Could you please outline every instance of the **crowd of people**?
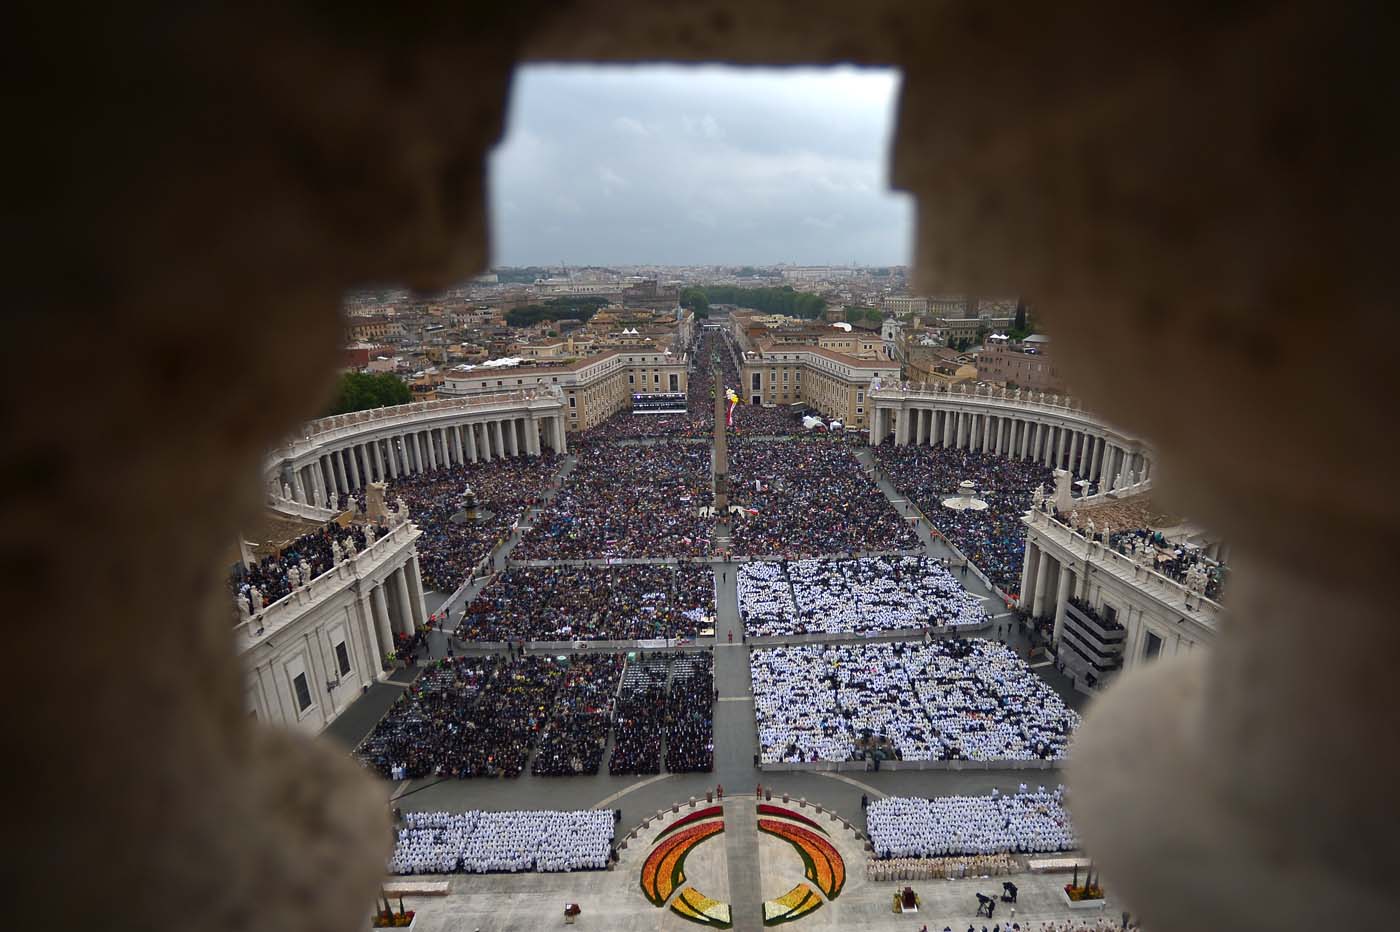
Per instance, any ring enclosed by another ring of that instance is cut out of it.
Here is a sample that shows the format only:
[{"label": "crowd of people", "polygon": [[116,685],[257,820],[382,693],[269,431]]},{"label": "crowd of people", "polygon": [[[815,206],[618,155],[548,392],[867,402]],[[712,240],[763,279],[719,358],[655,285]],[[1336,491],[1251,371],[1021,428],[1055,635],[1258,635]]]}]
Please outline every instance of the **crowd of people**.
[{"label": "crowd of people", "polygon": [[[876,448],[877,463],[890,479],[924,514],[936,528],[999,588],[1009,593],[1018,593],[1025,546],[1025,528],[1020,519],[1031,507],[1033,490],[1053,488],[1053,471],[1049,466],[1006,459],[994,454],[926,446],[895,446],[888,440]],[[977,497],[989,504],[987,509],[955,511],[941,507],[943,500],[956,495],[963,480],[971,480],[977,489]]]},{"label": "crowd of people", "polygon": [[617,698],[614,722],[614,744],[609,763],[609,774],[614,775],[652,775],[660,773],[661,761],[662,728],[665,714],[669,669],[672,657],[669,653],[642,653],[635,663],[628,663]]},{"label": "crowd of people", "polygon": [[931,627],[967,627],[985,624],[990,618],[982,600],[967,591],[942,560],[920,556],[883,556],[842,560],[812,560],[748,563],[739,568],[737,578],[739,614],[749,636],[768,636],[810,633],[860,633]]},{"label": "crowd of people", "polygon": [[630,446],[596,444],[577,448],[577,466],[513,554],[517,559],[578,559],[620,557],[699,556],[708,552],[713,521],[700,512],[711,503],[710,448],[702,444],[663,443],[641,449]]},{"label": "crowd of people", "polygon": [[709,651],[646,652],[627,663],[617,695],[614,718],[614,744],[609,763],[610,775],[653,775],[661,772],[663,735],[665,740],[664,764],[668,772],[707,772],[713,769],[713,706],[714,698],[713,657]]},{"label": "crowd of people", "polygon": [[714,751],[713,714],[714,691],[713,653],[706,651],[681,653],[673,662],[670,686],[668,690],[665,732],[666,749],[665,758],[667,772],[712,772]]},{"label": "crowd of people", "polygon": [[569,661],[556,662],[554,658],[529,656],[509,659],[494,657],[451,657],[433,662],[402,695],[355,752],[364,764],[387,778],[410,779],[431,775],[458,778],[489,776],[516,777],[522,772],[542,726],[549,720],[555,697]]},{"label": "crowd of people", "polygon": [[[343,527],[336,522],[330,522],[315,530],[303,535],[282,546],[277,553],[264,557],[250,567],[240,563],[235,568],[229,583],[235,598],[242,599],[252,614],[289,595],[293,587],[288,571],[295,567],[297,577],[303,585],[335,567],[333,544],[352,542],[358,552],[367,545],[363,526],[354,523]],[[255,587],[262,598],[262,605],[253,604],[250,593]]]},{"label": "crowd of people", "polygon": [[612,850],[615,826],[614,811],[605,809],[573,811],[527,811],[405,812],[388,865],[388,873],[402,875],[462,872],[475,873],[537,871],[546,872],[606,869]]},{"label": "crowd of people", "polygon": [[804,556],[874,550],[899,550],[917,546],[916,536],[869,477],[847,446],[811,437],[784,441],[759,441],[736,439],[729,444],[731,502],[744,510],[731,521],[732,548],[736,554]]},{"label": "crowd of people", "polygon": [[624,667],[624,656],[619,654],[585,655],[574,658],[565,672],[549,719],[539,740],[539,745],[531,766],[531,774],[554,776],[597,773],[609,737],[612,703]]},{"label": "crowd of people", "polygon": [[[557,457],[547,450],[542,456],[524,456],[446,467],[430,472],[390,480],[386,494],[390,500],[401,499],[408,507],[411,519],[422,532],[417,548],[424,585],[429,590],[451,593],[470,575],[474,566],[491,553],[492,548],[509,534],[510,527],[532,506],[540,501],[557,471]],[[464,508],[464,494],[469,486],[479,505],[478,513],[466,520],[453,520]]]},{"label": "crowd of people", "polygon": [[752,652],[751,670],[761,754],[764,762],[843,761],[866,755],[872,744],[889,747],[901,760],[1063,760],[1080,717],[1010,649],[997,642],[957,638],[927,643],[860,643],[833,645],[797,645]]},{"label": "crowd of people", "polygon": [[1048,791],[1042,786],[1033,792],[1023,783],[1016,794],[1001,794],[996,791],[985,797],[953,796],[928,798],[912,797],[890,797],[871,801],[867,810],[867,830],[877,858],[938,858],[955,855],[992,855],[1002,853],[1026,854],[1067,851],[1078,846],[1063,800],[1063,786]]},{"label": "crowd of people", "polygon": [[[1157,572],[1199,591],[1211,600],[1218,600],[1228,571],[1225,565],[1207,557],[1199,547],[1187,543],[1168,541],[1161,531],[1144,528],[1137,528],[1107,534],[1106,546],[1131,558],[1145,555],[1149,566]],[[1104,540],[1104,535],[1097,534],[1095,539]]]},{"label": "crowd of people", "polygon": [[470,641],[535,641],[624,640],[688,637],[693,638],[714,612],[714,577],[709,567],[690,565],[627,564],[612,566],[582,566],[514,567],[506,571],[468,604],[456,637]]},{"label": "crowd of people", "polygon": [[807,433],[800,418],[789,406],[766,406],[747,404],[741,404],[734,410],[733,431],[738,436],[770,436],[785,437]]},{"label": "crowd of people", "polygon": [[961,879],[967,877],[996,876],[1010,874],[1018,869],[1015,859],[1007,854],[993,854],[943,857],[895,858],[868,858],[866,864],[867,879],[874,881],[904,881],[938,879]]}]

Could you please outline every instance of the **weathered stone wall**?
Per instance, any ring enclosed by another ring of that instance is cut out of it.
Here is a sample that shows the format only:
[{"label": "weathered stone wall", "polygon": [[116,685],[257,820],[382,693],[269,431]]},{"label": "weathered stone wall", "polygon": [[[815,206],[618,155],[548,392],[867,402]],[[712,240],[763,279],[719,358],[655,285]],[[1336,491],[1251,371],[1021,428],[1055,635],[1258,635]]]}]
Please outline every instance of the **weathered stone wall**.
[{"label": "weathered stone wall", "polygon": [[[4,34],[10,167],[4,228],[8,275],[3,526],[11,643],[9,761],[22,786],[4,855],[12,924],[65,928],[342,930],[360,919],[390,839],[373,788],[341,755],[251,726],[241,712],[217,555],[258,502],[260,452],[321,405],[333,368],[341,290],[375,280],[434,287],[479,270],[488,255],[482,177],[516,60],[715,60],[742,63],[884,62],[905,68],[893,177],[919,201],[917,263],[931,288],[1006,286],[1038,297],[1076,387],[1094,409],[1149,436],[1161,457],[1157,494],[1235,542],[1234,621],[1212,656],[1127,677],[1091,713],[1078,751],[1073,800],[1085,834],[1125,896],[1160,929],[1302,927],[1377,920],[1398,856],[1386,833],[1395,823],[1400,706],[1389,668],[1400,638],[1388,615],[1394,389],[1386,340],[1397,276],[1389,221],[1396,213],[1392,8],[1378,3],[1030,4],[715,0],[682,5],[581,0],[565,4],[295,5],[288,9],[161,3],[92,15],[60,5],[21,3]],[[1316,384],[1314,362],[1332,343],[1344,344],[1349,381]]]}]

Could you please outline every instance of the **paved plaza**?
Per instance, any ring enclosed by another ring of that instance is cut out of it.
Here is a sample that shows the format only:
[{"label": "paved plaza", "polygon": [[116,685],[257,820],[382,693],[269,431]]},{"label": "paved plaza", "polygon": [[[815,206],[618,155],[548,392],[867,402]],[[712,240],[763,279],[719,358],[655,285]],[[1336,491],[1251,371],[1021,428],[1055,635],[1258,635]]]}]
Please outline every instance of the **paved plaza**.
[{"label": "paved plaza", "polygon": [[[762,929],[762,901],[780,895],[802,879],[802,864],[789,845],[755,830],[753,797],[759,784],[794,800],[804,799],[849,822],[852,828],[836,833],[850,878],[844,895],[801,919],[805,928],[918,929],[966,928],[973,920],[975,892],[1000,890],[1000,881],[942,880],[915,883],[925,907],[917,916],[892,914],[890,897],[903,883],[866,881],[865,866],[863,797],[966,795],[1015,792],[1019,784],[1054,786],[1062,780],[1060,769],[913,769],[885,761],[878,770],[765,772],[756,767],[758,748],[750,674],[750,652],[762,648],[746,641],[738,610],[737,563],[712,561],[715,595],[714,637],[703,637],[688,648],[714,651],[714,772],[610,777],[605,766],[595,775],[535,776],[527,770],[517,778],[446,779],[434,777],[383,783],[385,799],[404,811],[538,809],[617,809],[618,841],[675,803],[685,812],[690,801],[723,786],[726,832],[686,861],[686,876],[709,897],[736,904],[734,929]],[[578,902],[584,911],[577,925],[610,930],[690,928],[691,923],[667,909],[657,909],[640,894],[638,871],[655,824],[626,846],[613,870],[570,874],[452,875],[448,897],[408,897],[406,905],[420,911],[419,927],[427,932],[442,929],[521,930],[560,921],[564,901]],[[954,576],[988,607],[992,623],[971,636],[999,640],[1024,658],[1031,646],[1001,602],[975,574],[959,566],[956,555],[886,480],[871,474],[894,510],[912,524],[920,546],[904,552],[951,559]],[[328,729],[328,737],[352,748],[371,730],[417,671],[407,670],[370,689]],[[472,581],[454,594],[428,593],[428,610],[447,613],[449,624],[429,636],[429,656],[473,654],[499,652],[448,638],[463,609],[483,589],[484,581]],[[1058,894],[1065,877],[1022,874],[1017,919],[1033,920],[1070,917]],[[867,643],[901,637],[828,634],[762,639],[765,646],[813,641]],[[1084,699],[1050,664],[1031,666],[1072,708],[1079,709]],[[512,553],[537,516],[533,511],[496,551],[491,564],[499,571],[511,565]],[[635,649],[633,642],[588,642],[587,652]],[[866,470],[874,465],[867,449],[857,449],[856,458]],[[566,455],[558,466],[562,477],[574,469],[574,458]],[[559,653],[531,646],[527,653]]]}]

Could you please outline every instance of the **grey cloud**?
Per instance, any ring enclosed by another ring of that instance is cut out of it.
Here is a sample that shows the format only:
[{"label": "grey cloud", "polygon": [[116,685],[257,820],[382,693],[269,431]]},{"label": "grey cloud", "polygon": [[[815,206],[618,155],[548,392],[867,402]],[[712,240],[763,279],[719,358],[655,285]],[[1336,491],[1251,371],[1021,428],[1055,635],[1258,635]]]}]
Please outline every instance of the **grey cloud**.
[{"label": "grey cloud", "polygon": [[890,72],[647,67],[538,67],[525,68],[516,76],[506,138],[492,159],[491,194],[495,261],[499,264],[752,263],[907,262],[913,211],[906,196],[888,191],[885,161],[897,78]]}]

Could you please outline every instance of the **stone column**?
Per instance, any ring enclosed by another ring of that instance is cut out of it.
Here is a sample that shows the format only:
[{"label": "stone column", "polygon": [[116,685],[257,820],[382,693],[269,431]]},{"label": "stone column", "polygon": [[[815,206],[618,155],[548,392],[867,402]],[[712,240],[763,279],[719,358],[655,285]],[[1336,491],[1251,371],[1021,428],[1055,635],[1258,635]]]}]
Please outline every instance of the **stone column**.
[{"label": "stone column", "polygon": [[331,454],[333,470],[332,469],[335,486],[335,490],[338,495],[349,491],[346,479],[340,451],[333,451]]},{"label": "stone column", "polygon": [[1056,450],[1056,459],[1055,464],[1056,468],[1063,468],[1066,450],[1067,432],[1065,428],[1061,427],[1056,429],[1058,434]]},{"label": "stone column", "polygon": [[995,419],[994,452],[999,456],[1005,455],[1003,446],[1004,434],[1005,418],[998,415]]},{"label": "stone column", "polygon": [[407,564],[410,593],[417,613],[414,617],[416,623],[426,623],[427,615],[424,590],[418,556],[415,551]]},{"label": "stone column", "polygon": [[294,501],[304,504],[306,500],[303,488],[303,481],[300,469],[293,468],[289,471],[291,480],[290,484]]},{"label": "stone column", "polygon": [[1057,582],[1055,623],[1052,638],[1053,645],[1059,646],[1064,624],[1070,588],[1071,573],[1068,566],[1061,563]]},{"label": "stone column", "polygon": [[[1032,605],[1032,617],[1039,618],[1044,616],[1046,598],[1049,586],[1041,584],[1038,579]],[[1050,570],[1049,561],[1053,559],[1047,554],[1042,553],[1040,563],[1037,568],[1037,576],[1043,576]]]},{"label": "stone column", "polygon": [[914,444],[921,447],[924,443],[926,438],[925,412],[915,408],[911,413],[915,416],[915,429]]},{"label": "stone column", "polygon": [[[356,605],[357,609],[356,616],[349,628],[349,639],[361,665],[358,671],[360,682],[377,679],[382,668],[377,645],[377,636],[374,630],[370,595],[367,589],[360,589],[357,593]],[[340,668],[332,646],[331,659],[338,676]]]},{"label": "stone column", "polygon": [[1077,464],[1082,434],[1076,430],[1071,434],[1070,449],[1070,455],[1069,462],[1067,467],[1072,475],[1078,473]]},{"label": "stone column", "polygon": [[323,505],[327,496],[327,488],[324,470],[325,466],[323,458],[318,457],[314,462],[311,468],[311,474],[314,488],[316,492],[316,501],[318,505]]},{"label": "stone column", "polygon": [[436,447],[434,433],[432,429],[422,432],[422,436],[426,450],[426,454],[428,469],[435,471],[438,467],[438,460],[435,445]]},{"label": "stone column", "polygon": [[385,591],[385,587],[382,583],[373,587],[372,594],[372,599],[374,618],[374,629],[377,635],[377,642],[380,647],[381,657],[392,651],[394,644],[391,628],[391,619]]},{"label": "stone column", "polygon": [[1022,577],[1021,591],[1018,598],[1018,605],[1023,609],[1029,609],[1033,604],[1037,584],[1038,570],[1041,551],[1039,547],[1027,540]]},{"label": "stone column", "polygon": [[473,424],[469,422],[461,426],[464,435],[465,453],[468,461],[474,463],[478,460],[477,447],[475,437],[475,429]]},{"label": "stone column", "polygon": [[454,450],[457,462],[462,465],[466,465],[466,459],[462,436],[462,425],[455,425],[451,429]]},{"label": "stone column", "polygon": [[476,426],[479,433],[479,442],[478,451],[482,460],[488,463],[492,458],[492,447],[490,431],[490,421],[479,422]]},{"label": "stone column", "polygon": [[411,635],[416,631],[416,624],[414,616],[406,566],[400,566],[394,573],[395,583],[399,600],[401,625],[407,627],[403,633]]},{"label": "stone column", "polygon": [[352,483],[352,489],[357,489],[362,487],[360,472],[357,453],[357,447],[353,445],[346,450],[350,468],[349,472]]},{"label": "stone column", "polygon": [[565,416],[561,413],[555,417],[557,437],[559,442],[556,448],[556,452],[562,455],[568,452]]}]

